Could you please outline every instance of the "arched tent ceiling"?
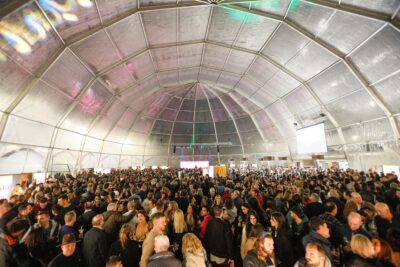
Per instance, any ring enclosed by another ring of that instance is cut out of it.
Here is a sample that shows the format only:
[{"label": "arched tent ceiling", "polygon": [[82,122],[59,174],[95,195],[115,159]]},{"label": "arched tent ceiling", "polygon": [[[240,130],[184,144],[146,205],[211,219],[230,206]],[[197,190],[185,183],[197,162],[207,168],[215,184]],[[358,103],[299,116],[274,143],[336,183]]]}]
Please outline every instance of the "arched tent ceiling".
[{"label": "arched tent ceiling", "polygon": [[[129,166],[138,162],[154,165],[174,164],[179,159],[216,159],[218,145],[223,158],[268,155],[297,156],[294,121],[300,127],[324,121],[330,154],[344,156],[358,144],[376,141],[394,143],[399,139],[400,61],[400,0],[265,0],[248,4],[218,6],[192,1],[67,0],[63,1],[38,0],[34,1],[18,1],[2,6],[0,28],[0,138],[0,155],[28,146],[42,156],[44,168],[63,162],[79,167],[108,166]],[[174,144],[178,147],[176,155],[171,151]]]}]

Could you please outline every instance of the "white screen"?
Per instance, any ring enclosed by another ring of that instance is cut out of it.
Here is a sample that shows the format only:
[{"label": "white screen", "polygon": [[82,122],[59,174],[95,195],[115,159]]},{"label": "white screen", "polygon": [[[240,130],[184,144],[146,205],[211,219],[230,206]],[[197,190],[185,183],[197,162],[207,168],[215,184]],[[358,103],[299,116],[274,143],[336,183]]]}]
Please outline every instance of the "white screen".
[{"label": "white screen", "polygon": [[297,130],[296,132],[297,142],[297,149],[299,154],[316,153],[327,152],[327,148],[325,136],[324,124],[322,123],[316,125]]}]

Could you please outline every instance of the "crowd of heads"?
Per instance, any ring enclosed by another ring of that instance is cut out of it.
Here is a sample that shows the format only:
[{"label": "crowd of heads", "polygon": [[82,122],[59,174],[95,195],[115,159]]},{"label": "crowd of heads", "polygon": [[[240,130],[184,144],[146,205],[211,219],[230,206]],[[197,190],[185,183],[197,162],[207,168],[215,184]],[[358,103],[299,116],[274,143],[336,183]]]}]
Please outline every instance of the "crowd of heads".
[{"label": "crowd of heads", "polygon": [[[105,266],[154,266],[164,259],[164,266],[196,266],[196,256],[205,265],[209,262],[215,266],[304,266],[321,267],[364,264],[375,266],[400,266],[400,188],[396,175],[352,170],[320,169],[277,168],[242,173],[230,169],[228,176],[211,178],[202,174],[200,169],[132,169],[114,170],[108,174],[95,173],[91,171],[82,171],[73,176],[69,174],[56,174],[50,177],[42,184],[31,182],[18,185],[9,199],[0,199],[0,241],[7,249],[0,256],[0,266],[55,266],[72,259],[80,266],[90,266],[94,264]],[[101,262],[95,264],[87,247],[90,242],[99,246]]]}]

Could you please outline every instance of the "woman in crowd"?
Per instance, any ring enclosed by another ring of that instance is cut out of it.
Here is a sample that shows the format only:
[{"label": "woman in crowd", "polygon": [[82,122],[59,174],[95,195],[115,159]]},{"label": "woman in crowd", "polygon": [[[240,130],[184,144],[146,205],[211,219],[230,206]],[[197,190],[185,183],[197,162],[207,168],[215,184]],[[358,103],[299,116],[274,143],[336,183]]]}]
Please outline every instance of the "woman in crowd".
[{"label": "woman in crowd", "polygon": [[256,225],[251,225],[251,229],[248,237],[246,241],[245,247],[243,253],[243,258],[245,258],[247,256],[248,252],[254,249],[255,242],[260,233],[264,231],[264,227],[259,223],[254,224]]},{"label": "woman in crowd", "polygon": [[242,232],[241,241],[240,252],[243,260],[246,255],[245,251],[247,239],[249,236],[251,229],[252,226],[257,224],[258,222],[259,224],[258,214],[254,211],[250,210],[247,215],[247,219],[245,224],[243,227]]},{"label": "woman in crowd", "polygon": [[199,238],[195,235],[191,233],[188,233],[183,236],[182,243],[183,265],[183,267],[207,267],[206,263],[208,262],[207,258],[207,254],[203,247],[201,242]]},{"label": "woman in crowd", "polygon": [[124,267],[131,267],[140,266],[138,265],[140,258],[140,253],[139,248],[137,244],[134,240],[134,226],[126,222],[121,228],[119,235],[119,240],[115,241],[110,247],[109,256],[117,255],[121,257],[122,263]]},{"label": "woman in crowd", "polygon": [[280,266],[287,267],[292,267],[294,263],[294,257],[292,241],[292,237],[286,221],[285,217],[282,213],[278,212],[272,212],[271,217],[270,223],[271,223],[274,242],[274,250],[277,258],[281,262]]},{"label": "woman in crowd", "polygon": [[182,247],[182,239],[184,235],[188,232],[186,223],[184,219],[184,214],[182,210],[179,209],[175,211],[173,218],[172,230],[169,234],[170,241],[173,247],[173,249],[176,255],[179,259],[182,259],[181,249]]},{"label": "woman in crowd", "polygon": [[375,251],[372,243],[365,235],[357,234],[352,237],[350,244],[352,254],[350,255],[348,260],[346,260],[345,265],[347,267],[367,267],[382,266],[376,257]]},{"label": "woman in crowd", "polygon": [[189,204],[187,210],[185,218],[185,221],[188,228],[188,232],[194,233],[197,232],[197,214],[195,214],[194,209],[192,204]]},{"label": "woman in crowd", "polygon": [[384,267],[400,267],[400,262],[396,262],[394,257],[394,253],[391,247],[388,242],[378,237],[374,237],[372,240],[373,248],[374,246],[375,255],[380,262]]}]

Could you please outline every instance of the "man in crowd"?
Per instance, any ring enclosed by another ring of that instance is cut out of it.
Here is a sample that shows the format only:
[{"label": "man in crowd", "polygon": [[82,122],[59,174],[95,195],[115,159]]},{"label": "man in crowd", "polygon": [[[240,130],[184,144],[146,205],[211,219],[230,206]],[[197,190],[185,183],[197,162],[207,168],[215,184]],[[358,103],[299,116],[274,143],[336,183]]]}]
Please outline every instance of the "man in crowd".
[{"label": "man in crowd", "polygon": [[149,257],[154,253],[154,248],[155,246],[154,241],[156,237],[156,236],[163,235],[167,224],[165,215],[162,213],[155,213],[152,218],[153,225],[153,229],[147,234],[146,238],[143,243],[142,250],[142,254],[140,262],[140,267],[147,267]]},{"label": "man in crowd", "polygon": [[310,228],[310,232],[308,235],[304,236],[302,242],[304,247],[306,247],[308,243],[316,243],[320,244],[323,248],[328,258],[332,259],[331,246],[332,248],[332,246],[329,240],[330,236],[330,232],[326,222],[321,219],[317,217],[312,217],[309,223]]},{"label": "man in crowd", "polygon": [[330,259],[326,256],[325,251],[322,246],[318,243],[308,243],[306,246],[306,250],[305,257],[299,260],[294,266],[295,267],[331,267],[332,265]]},{"label": "man in crowd", "polygon": [[61,247],[62,253],[61,253],[57,256],[49,263],[48,267],[85,267],[81,252],[76,248],[76,243],[77,241],[74,235],[70,234],[65,234],[67,235],[64,235],[61,243]]},{"label": "man in crowd", "polygon": [[93,227],[85,234],[83,242],[83,252],[85,261],[87,266],[104,267],[106,263],[107,259],[108,251],[108,243],[107,236],[103,229],[104,224],[104,220],[103,216],[99,214],[93,217],[92,222]]},{"label": "man in crowd", "polygon": [[176,258],[173,252],[168,251],[170,244],[168,237],[165,235],[159,235],[154,238],[154,248],[155,254],[149,257],[148,262],[148,267],[180,267],[182,266],[181,261]]}]

